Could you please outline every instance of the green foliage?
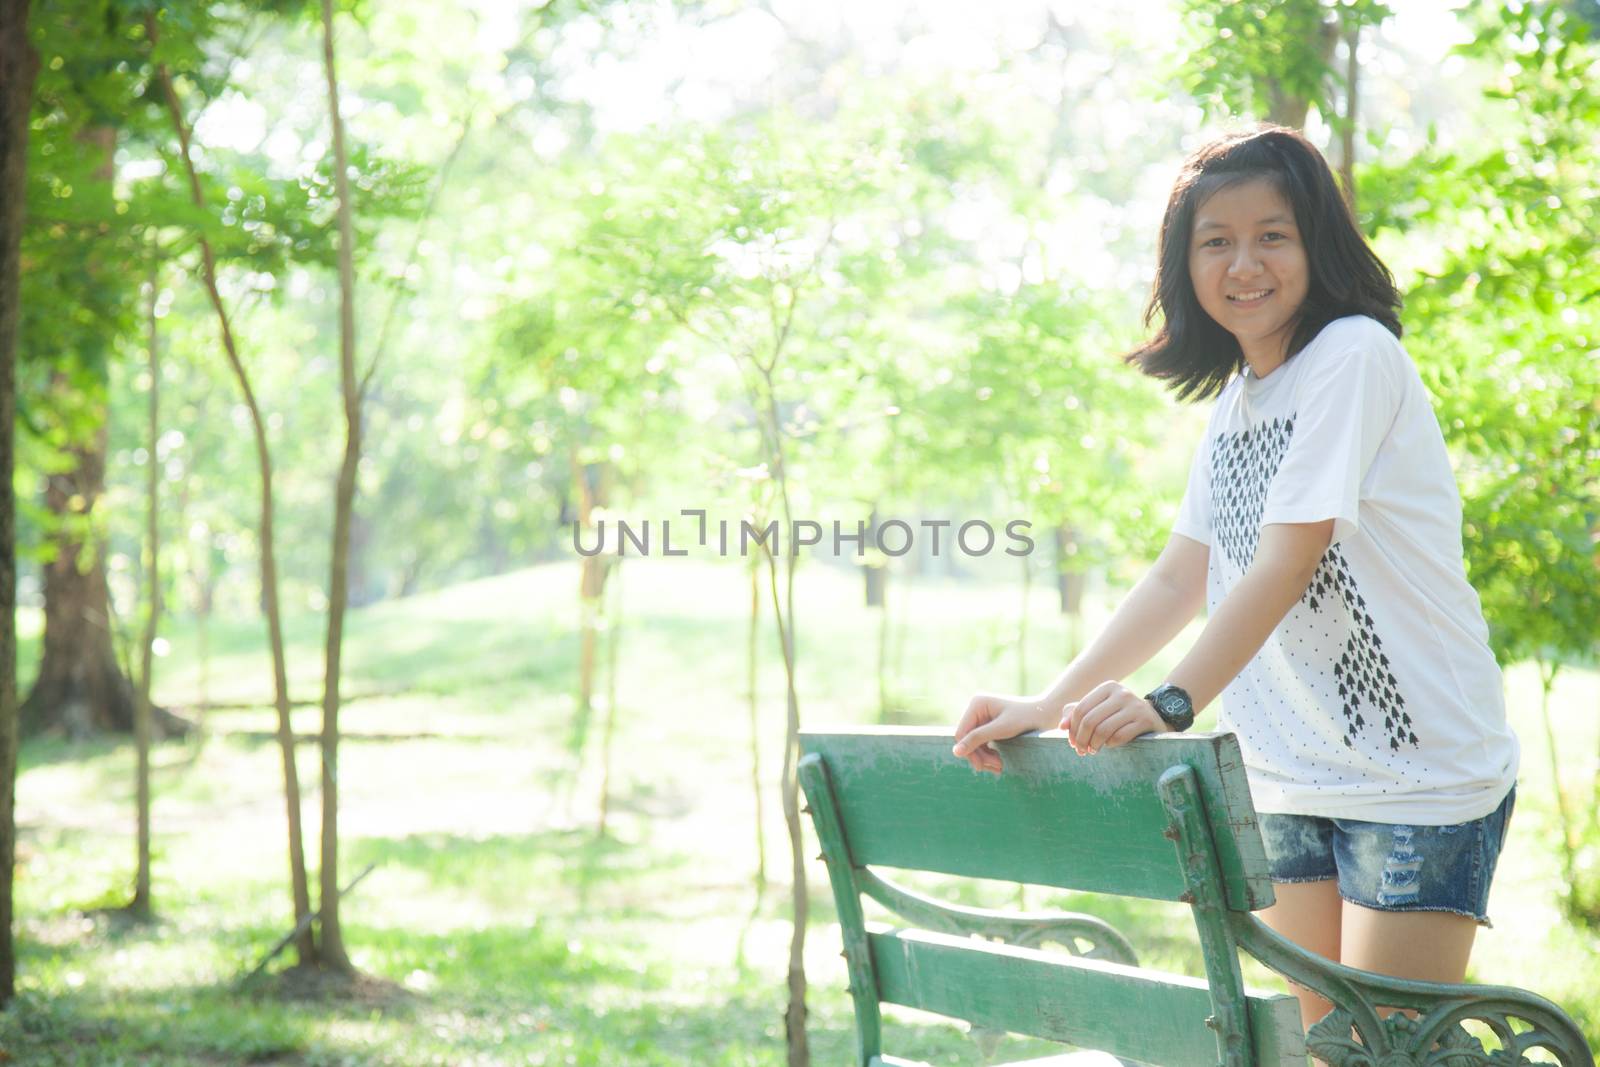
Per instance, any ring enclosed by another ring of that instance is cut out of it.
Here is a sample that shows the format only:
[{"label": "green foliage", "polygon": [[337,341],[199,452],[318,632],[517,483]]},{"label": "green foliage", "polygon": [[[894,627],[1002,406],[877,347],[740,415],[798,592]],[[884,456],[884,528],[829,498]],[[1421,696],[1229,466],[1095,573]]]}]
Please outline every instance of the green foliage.
[{"label": "green foliage", "polygon": [[[71,3],[32,23],[33,44],[42,59],[30,124],[26,219],[22,248],[22,318],[19,337],[19,411],[24,429],[40,437],[55,431],[77,439],[96,422],[92,410],[104,401],[105,366],[114,353],[113,339],[135,323],[137,289],[148,250],[141,246],[113,196],[113,155],[135,79],[121,60],[130,44],[125,30],[102,3]],[[67,376],[86,395],[83,405],[57,406],[72,397],[67,390],[48,391],[56,376]]]},{"label": "green foliage", "polygon": [[1401,234],[1408,245],[1434,248],[1406,292],[1407,343],[1435,397],[1437,412],[1458,465],[1464,508],[1464,542],[1470,574],[1490,624],[1492,642],[1503,663],[1531,656],[1567,663],[1592,661],[1600,597],[1600,304],[1600,263],[1592,253],[1600,215],[1592,189],[1600,170],[1600,94],[1594,89],[1600,61],[1587,24],[1553,2],[1479,9],[1479,34],[1463,51],[1500,62],[1502,72],[1490,95],[1517,118],[1510,141],[1450,153],[1430,148],[1417,158],[1364,172],[1379,238]]},{"label": "green foliage", "polygon": [[[548,398],[569,389],[567,405],[581,407],[590,451],[618,448],[674,396],[716,396],[723,415],[693,440],[717,490],[734,489],[742,471],[769,458],[756,448],[769,396],[779,409],[787,461],[803,501],[855,513],[965,503],[1050,525],[1070,516],[1092,534],[1099,556],[1149,548],[1157,530],[1135,471],[1142,463],[1155,396],[1114,358],[1133,338],[1113,328],[1105,295],[1063,291],[1054,278],[1009,291],[974,284],[975,241],[955,238],[943,221],[952,204],[989,197],[1028,211],[1028,225],[1045,224],[1045,206],[1015,161],[1037,148],[1005,130],[998,101],[889,82],[874,84],[823,125],[780,110],[725,129],[684,128],[609,141],[591,169],[563,181],[576,190],[549,274],[562,288],[508,314],[505,339]],[[549,414],[531,421],[540,434],[563,425]],[[479,390],[504,402],[503,386]]]},{"label": "green foliage", "polygon": [[[747,360],[783,353],[774,386],[796,480],[813,512],[959,508],[1078,527],[1088,562],[1112,563],[1151,551],[1178,486],[1163,402],[1114,357],[1134,342],[1134,293],[1072,284],[1059,269],[1086,245],[1081,232],[1049,251],[1064,220],[1119,211],[1176,132],[1153,120],[1124,151],[1106,152],[1097,96],[1065,93],[1052,107],[994,79],[923,80],[910,71],[852,83],[834,110],[753,108],[725,122],[600,136],[588,101],[563,93],[555,51],[567,22],[619,48],[607,10],[549,4],[501,21],[487,5],[443,22],[400,4],[346,6],[365,337],[394,314],[390,350],[373,387],[360,505],[369,537],[356,559],[374,596],[564,550],[561,503],[571,504],[573,464],[609,463],[631,503],[761,505],[765,479]],[[331,194],[319,109],[297,102],[320,85],[310,7],[159,4],[155,48],[146,38],[147,3],[76,0],[33,27],[45,63],[35,120],[24,338],[25,491],[89,428],[106,392],[139,387],[136,373],[104,370],[142,344],[138,287],[158,261],[179,298],[162,324],[182,372],[167,382],[184,439],[162,447],[171,486],[191,490],[165,519],[182,564],[225,560],[231,606],[249,608],[253,465],[199,300],[171,266],[194,270],[197,232],[219,249],[224,286],[269,411],[279,469],[292,596],[316,603],[329,464],[322,446],[336,410],[319,399],[330,332]],[[1533,626],[1572,628],[1586,581],[1591,423],[1554,401],[1589,387],[1590,311],[1592,108],[1573,4],[1484,8],[1475,58],[1522,57],[1494,90],[1517,107],[1529,131],[1520,147],[1465,155],[1437,150],[1368,169],[1362,202],[1377,233],[1449,238],[1462,254],[1423,260],[1407,311],[1412,343],[1437,394],[1467,492],[1467,545],[1499,635],[1520,596]],[[1321,96],[1336,88],[1316,26],[1373,25],[1389,15],[1383,3],[1258,2],[1189,5],[1188,87],[1215,111],[1265,114],[1276,94]],[[168,63],[197,134],[207,211],[191,207],[151,71],[155,59]],[[116,507],[136,507],[138,396],[113,397]],[[273,144],[203,143],[231,110],[265,116]],[[96,154],[80,133],[106,117],[117,121],[119,180],[95,182]],[[430,232],[417,228],[458,130],[469,135]],[[1467,293],[1510,314],[1471,316],[1466,333],[1443,322]],[[1148,254],[1145,231],[1103,229],[1115,259]],[[976,238],[951,218],[998,205]],[[130,526],[113,532],[112,555],[136,560]],[[1058,23],[1041,46],[1078,46]],[[1016,268],[995,269],[998,231]],[[554,129],[567,147],[541,148]]]},{"label": "green foliage", "polygon": [[1330,64],[1332,40],[1352,28],[1381,23],[1392,11],[1380,0],[1183,0],[1182,9],[1188,35],[1185,54],[1178,68],[1178,84],[1215,114],[1264,119],[1279,114],[1292,99],[1322,105],[1330,82],[1341,78]]},{"label": "green foliage", "polygon": [[1053,285],[1024,285],[1015,295],[973,294],[961,303],[970,316],[970,342],[949,379],[926,390],[922,402],[929,469],[1003,487],[1007,504],[1021,507],[1034,524],[1034,537],[1048,537],[1051,526],[1064,525],[1074,529],[1080,551],[1075,570],[1128,557],[1149,558],[1166,535],[1157,503],[1174,487],[1153,484],[1149,474],[1155,437],[1154,415],[1164,406],[1156,387],[1117,357],[1132,346],[1126,329],[1114,325],[1089,293],[1065,293]]}]

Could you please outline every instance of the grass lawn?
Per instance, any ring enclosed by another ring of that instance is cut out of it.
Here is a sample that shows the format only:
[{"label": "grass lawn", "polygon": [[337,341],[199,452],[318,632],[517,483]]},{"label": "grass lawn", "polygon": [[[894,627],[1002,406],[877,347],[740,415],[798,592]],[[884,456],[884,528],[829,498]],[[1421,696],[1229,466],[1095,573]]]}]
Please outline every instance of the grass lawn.
[{"label": "grass lawn", "polygon": [[[337,997],[278,975],[245,989],[235,983],[290,926],[281,772],[266,701],[270,677],[257,621],[212,626],[207,684],[213,701],[258,705],[208,714],[204,742],[169,741],[154,752],[156,924],[132,926],[110,909],[126,900],[133,869],[133,755],[126,743],[32,740],[22,750],[18,795],[19,1000],[0,1019],[0,1050],[26,1065],[592,1065],[730,1067],[782,1064],[783,975],[787,949],[787,853],[776,788],[783,719],[782,676],[769,609],[763,609],[759,693],[768,889],[758,897],[744,658],[748,581],[738,568],[677,558],[627,561],[608,836],[597,838],[600,723],[591,724],[582,760],[573,757],[578,569],[564,562],[356,611],[348,624],[345,729],[340,771],[343,880],[377,864],[344,904],[345,939],[365,980]],[[1529,987],[1564,1005],[1600,1045],[1600,938],[1560,920],[1554,800],[1532,669],[1509,672],[1514,721],[1524,745],[1522,789],[1490,909],[1496,927],[1479,934],[1472,978]],[[890,690],[906,721],[951,723],[973,690],[1040,688],[1065,661],[1067,634],[1048,589],[1035,586],[1029,606],[1028,678],[1017,677],[1019,589],[928,578],[892,591],[897,657]],[[808,563],[798,588],[801,716],[809,726],[875,721],[878,613],[863,608],[858,574]],[[827,1067],[849,1062],[853,1027],[823,866],[811,864],[814,924],[808,942],[814,1063]],[[1026,906],[1094,910],[1128,932],[1146,963],[1198,975],[1201,960],[1187,908],[1028,889]],[[1555,687],[1558,745],[1572,794],[1594,776],[1600,675],[1571,671]],[[909,1012],[888,1017],[887,1050],[947,1065],[981,1062],[959,1026]],[[194,630],[177,626],[157,675],[158,700],[180,709],[195,702],[202,675]],[[319,695],[321,619],[290,620],[292,686],[298,699]],[[1011,907],[1016,886],[923,881],[960,900]],[[311,856],[315,860],[318,756],[309,743],[299,753]],[[318,712],[297,710],[297,730],[315,732]],[[1283,984],[1257,968],[1245,977],[1265,989]],[[1004,1056],[1049,1048],[1013,1039]],[[1154,681],[1171,662],[1163,659],[1134,681]]]}]

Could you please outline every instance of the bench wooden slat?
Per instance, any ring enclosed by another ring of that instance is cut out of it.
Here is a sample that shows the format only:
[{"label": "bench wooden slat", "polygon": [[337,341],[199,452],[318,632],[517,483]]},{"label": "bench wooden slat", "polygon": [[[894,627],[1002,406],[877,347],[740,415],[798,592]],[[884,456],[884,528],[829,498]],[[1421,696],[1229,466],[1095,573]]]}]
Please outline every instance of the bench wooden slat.
[{"label": "bench wooden slat", "polygon": [[[1212,1013],[1212,997],[1205,981],[1100,961],[1061,956],[923,931],[900,931],[872,924],[868,937],[881,1000],[933,1012],[994,1029],[1048,1039],[1166,1067],[1216,1067],[1216,1043],[1205,1021]],[[1247,999],[1255,1064],[1305,1066],[1306,1055],[1297,1002],[1292,997],[1251,992]]]},{"label": "bench wooden slat", "polygon": [[[951,734],[948,730],[898,728],[803,733],[802,748],[825,758],[855,866],[877,865],[1177,901],[1187,889],[1170,841],[1161,835],[1170,820],[1151,784],[1174,763],[1191,765],[1211,796],[1224,800],[1206,813],[1212,821],[1228,906],[1253,911],[1273,901],[1262,845],[1242,773],[1242,755],[1232,734],[1162,735],[1159,745],[1144,739],[1088,757],[1079,757],[1058,731],[999,743],[1007,765],[1004,775],[974,774],[966,762],[950,754]],[[1079,809],[1101,812],[1097,818],[1074,820]]]}]

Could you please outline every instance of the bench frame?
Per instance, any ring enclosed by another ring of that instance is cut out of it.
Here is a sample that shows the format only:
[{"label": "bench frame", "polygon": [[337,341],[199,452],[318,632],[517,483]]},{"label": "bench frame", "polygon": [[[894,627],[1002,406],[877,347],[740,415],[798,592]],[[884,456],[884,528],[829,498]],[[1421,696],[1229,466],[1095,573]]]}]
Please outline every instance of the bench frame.
[{"label": "bench frame", "polygon": [[[1093,757],[1103,761],[1172,753],[1171,765],[1151,784],[1170,820],[1164,834],[1172,841],[1186,889],[1176,898],[1190,905],[1199,937],[1212,1010],[1205,1022],[1214,1032],[1219,1067],[1255,1067],[1264,1047],[1286,1062],[1301,1062],[1305,1050],[1334,1067],[1516,1067],[1533,1047],[1548,1050],[1565,1067],[1595,1067],[1582,1032],[1558,1005],[1514,987],[1445,984],[1395,979],[1345,966],[1308,952],[1265,926],[1251,911],[1272,903],[1270,883],[1261,886],[1262,856],[1253,808],[1240,809],[1243,764],[1232,734],[1151,735]],[[1095,916],[1075,913],[1019,914],[953,906],[903,888],[853,860],[827,756],[842,746],[880,745],[930,761],[934,741],[948,760],[949,732],[932,728],[864,728],[803,734],[799,775],[822,848],[839,917],[856,1016],[858,1067],[904,1063],[881,1053],[880,985],[871,948],[906,945],[905,952],[947,948],[1006,955],[1013,967],[1062,966],[1069,961],[1031,951],[1047,941],[1062,944],[1075,958],[1139,975],[1133,947],[1124,936]],[[1260,997],[1246,994],[1239,964],[1240,950],[1294,983],[1315,991],[1335,1004],[1332,1013],[1312,1026],[1297,1049],[1281,1031],[1290,1005],[1295,1037],[1299,1037],[1298,1003],[1284,996],[1267,1018]],[[932,935],[918,938],[866,923],[860,896],[865,895]],[[1058,732],[999,743],[1009,758],[1047,754],[1030,746],[1062,746]],[[1490,1053],[1459,1024],[1471,1019],[1488,1026],[1502,1046]],[[1232,881],[1227,882],[1217,839],[1219,826],[1229,835]],[[1195,753],[1217,758],[1223,773],[1197,773]],[[987,1056],[992,1054],[999,1035],[975,1031]],[[932,1008],[961,1018],[958,1005]],[[1237,876],[1241,862],[1248,883],[1242,890]]]}]

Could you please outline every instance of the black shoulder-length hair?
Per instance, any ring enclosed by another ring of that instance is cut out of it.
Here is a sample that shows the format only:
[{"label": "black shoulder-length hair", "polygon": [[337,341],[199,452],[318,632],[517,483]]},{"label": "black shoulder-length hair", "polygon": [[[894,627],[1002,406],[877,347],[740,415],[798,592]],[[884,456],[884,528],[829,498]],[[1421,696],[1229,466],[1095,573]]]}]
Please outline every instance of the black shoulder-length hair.
[{"label": "black shoulder-length hair", "polygon": [[1292,206],[1308,261],[1308,292],[1295,321],[1287,355],[1301,351],[1328,322],[1349,315],[1370,315],[1399,337],[1402,332],[1398,314],[1401,302],[1391,274],[1365,241],[1324,157],[1299,131],[1264,123],[1246,131],[1225,135],[1196,150],[1186,161],[1170,195],[1160,231],[1158,270],[1143,322],[1150,327],[1159,311],[1162,325],[1153,338],[1123,358],[1153,377],[1167,381],[1181,400],[1201,400],[1216,396],[1245,363],[1238,340],[1204,311],[1194,291],[1189,266],[1191,232],[1198,207],[1218,190],[1255,179],[1267,178]]}]

